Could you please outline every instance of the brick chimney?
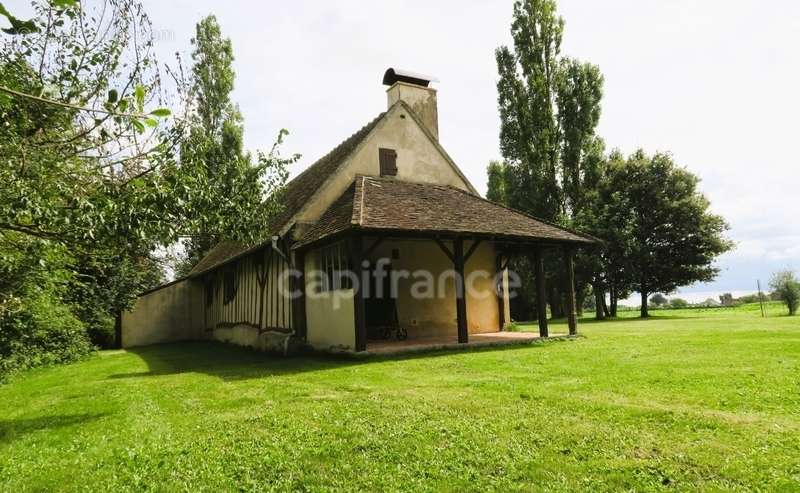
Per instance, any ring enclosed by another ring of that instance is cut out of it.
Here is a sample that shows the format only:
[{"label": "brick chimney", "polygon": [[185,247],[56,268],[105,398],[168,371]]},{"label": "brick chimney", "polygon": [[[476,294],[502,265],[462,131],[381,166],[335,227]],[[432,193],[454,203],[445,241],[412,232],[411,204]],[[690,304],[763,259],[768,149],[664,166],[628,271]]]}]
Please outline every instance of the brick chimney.
[{"label": "brick chimney", "polygon": [[438,82],[438,80],[430,76],[399,69],[390,68],[384,73],[383,84],[391,87],[387,88],[387,99],[389,108],[399,100],[404,101],[438,141],[438,129],[438,115],[436,90],[428,86],[433,82]]}]

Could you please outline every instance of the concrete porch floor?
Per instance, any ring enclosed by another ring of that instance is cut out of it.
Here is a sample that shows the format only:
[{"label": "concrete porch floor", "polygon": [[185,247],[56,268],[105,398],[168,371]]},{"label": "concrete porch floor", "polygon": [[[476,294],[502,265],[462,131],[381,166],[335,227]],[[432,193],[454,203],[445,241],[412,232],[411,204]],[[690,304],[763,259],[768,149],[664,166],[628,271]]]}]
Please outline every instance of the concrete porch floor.
[{"label": "concrete porch floor", "polygon": [[[464,344],[458,343],[457,335],[452,335],[410,338],[403,341],[393,340],[368,340],[366,351],[356,354],[373,355],[388,355],[442,349],[455,349],[462,348],[496,346],[531,343],[543,339],[536,332],[490,332],[492,333],[469,334],[469,342]],[[559,333],[550,335],[547,339],[567,338],[569,334]]]}]

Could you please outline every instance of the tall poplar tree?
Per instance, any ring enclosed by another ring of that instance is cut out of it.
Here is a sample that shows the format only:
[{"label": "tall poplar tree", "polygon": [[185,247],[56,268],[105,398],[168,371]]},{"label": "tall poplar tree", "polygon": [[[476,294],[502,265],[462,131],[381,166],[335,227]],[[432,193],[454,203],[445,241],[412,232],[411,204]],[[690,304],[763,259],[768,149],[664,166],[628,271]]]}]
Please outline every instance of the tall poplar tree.
[{"label": "tall poplar tree", "polygon": [[270,235],[267,226],[269,218],[281,207],[280,193],[288,175],[287,166],[297,160],[298,156],[282,159],[278,153],[278,148],[287,132],[282,129],[270,153],[259,152],[255,161],[243,148],[243,117],[231,98],[235,80],[233,48],[230,39],[224,37],[215,16],[211,15],[197,23],[193,44],[191,78],[188,92],[190,101],[189,132],[181,147],[180,163],[183,168],[193,170],[206,187],[207,193],[194,198],[191,209],[194,213],[192,230],[184,232],[187,237],[184,257],[176,269],[178,275],[186,274],[218,241],[229,240],[250,244]]},{"label": "tall poplar tree", "polygon": [[[604,145],[595,133],[600,114],[603,78],[597,66],[564,57],[560,53],[565,21],[557,15],[555,0],[517,0],[514,5],[511,32],[514,47],[502,46],[495,51],[499,77],[497,84],[499,113],[501,119],[500,146],[503,162],[490,164],[488,197],[500,200],[510,206],[546,220],[574,227],[582,209],[591,206],[591,198],[602,172]],[[560,257],[547,260],[551,290],[549,299],[554,317],[561,313],[561,286],[564,281]],[[579,257],[577,264],[577,285],[579,296],[583,295],[587,283],[594,279],[593,264]],[[527,262],[521,262],[516,266],[526,278],[533,274],[526,269]]]},{"label": "tall poplar tree", "polygon": [[[233,171],[247,158],[243,150],[243,119],[240,112],[231,100],[235,76],[232,65],[234,60],[232,44],[229,38],[223,38],[216,16],[210,15],[197,23],[195,36],[191,41],[193,47],[191,77],[189,96],[193,111],[190,116],[191,126],[186,139],[181,148],[181,163],[185,166],[194,166],[204,173],[209,186],[216,188],[215,193],[209,195],[208,199],[228,196],[233,192],[231,185]],[[179,268],[179,274],[186,274],[220,239],[220,231],[203,221],[196,231],[189,232],[189,238],[185,244],[185,257]],[[198,204],[198,208],[211,208],[213,203]]]}]

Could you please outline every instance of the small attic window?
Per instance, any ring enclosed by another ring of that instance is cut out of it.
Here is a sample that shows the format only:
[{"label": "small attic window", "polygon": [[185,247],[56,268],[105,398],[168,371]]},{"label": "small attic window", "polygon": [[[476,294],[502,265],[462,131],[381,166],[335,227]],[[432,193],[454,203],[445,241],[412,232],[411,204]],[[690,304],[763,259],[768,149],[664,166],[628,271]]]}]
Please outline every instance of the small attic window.
[{"label": "small attic window", "polygon": [[397,153],[394,149],[380,148],[379,149],[380,176],[397,176],[397,168],[396,163]]}]

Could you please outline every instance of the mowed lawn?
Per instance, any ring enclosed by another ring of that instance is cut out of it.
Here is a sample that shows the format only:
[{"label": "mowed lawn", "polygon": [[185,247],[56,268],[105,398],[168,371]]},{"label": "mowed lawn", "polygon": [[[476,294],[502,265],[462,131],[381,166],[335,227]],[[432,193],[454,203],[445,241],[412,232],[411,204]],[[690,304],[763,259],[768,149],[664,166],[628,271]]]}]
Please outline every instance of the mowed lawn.
[{"label": "mowed lawn", "polygon": [[318,358],[280,359],[221,344],[193,343],[106,352],[78,364],[29,372],[0,387],[0,491],[52,490],[165,491],[289,490],[524,491],[626,490],[633,491],[800,491],[800,317],[772,316],[763,320],[751,306],[743,310],[659,312],[648,322],[632,319],[580,325],[585,338],[513,348],[434,353],[389,359],[345,360]]}]

